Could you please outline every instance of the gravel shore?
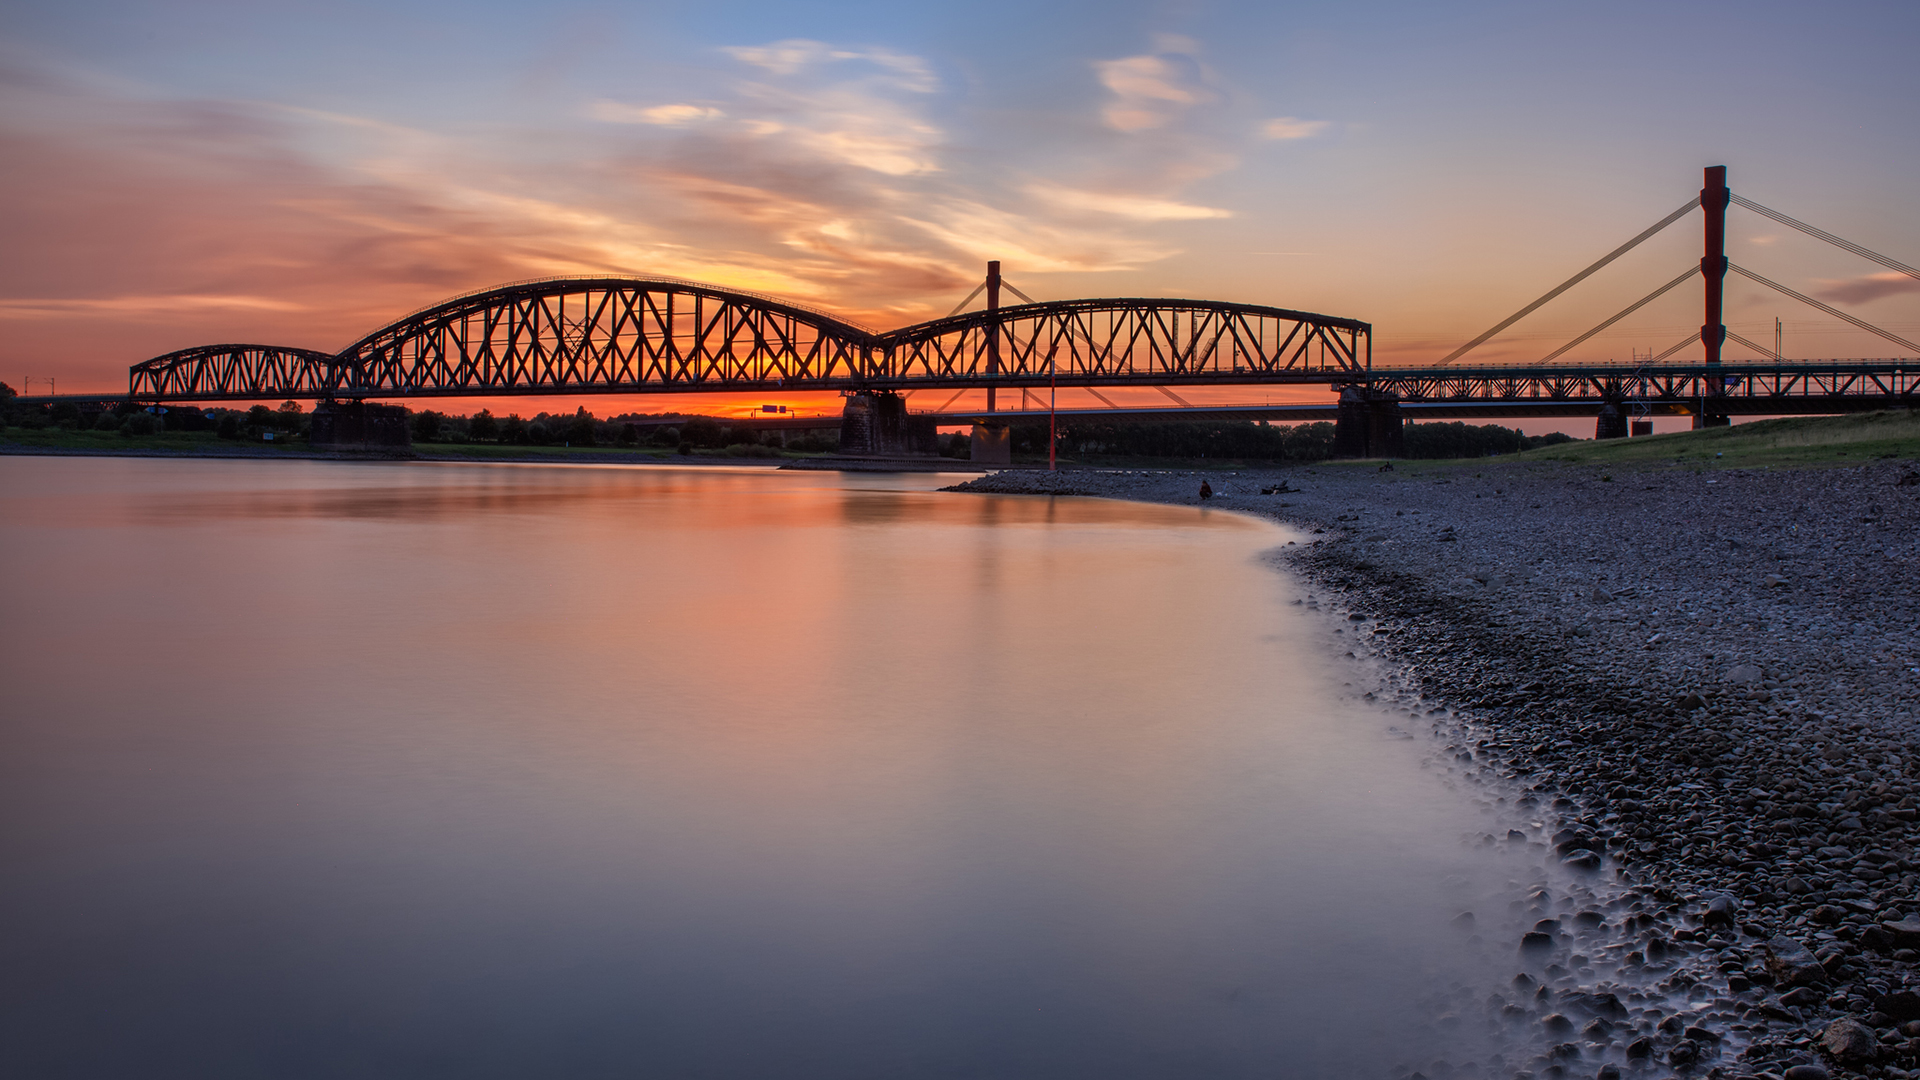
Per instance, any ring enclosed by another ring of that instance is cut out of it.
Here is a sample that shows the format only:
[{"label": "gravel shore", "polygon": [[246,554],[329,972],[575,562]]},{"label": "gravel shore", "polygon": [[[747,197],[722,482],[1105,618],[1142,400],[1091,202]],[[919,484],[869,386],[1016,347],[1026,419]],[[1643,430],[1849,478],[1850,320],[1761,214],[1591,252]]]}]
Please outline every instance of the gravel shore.
[{"label": "gravel shore", "polygon": [[1913,461],[1801,470],[1588,467],[1492,461],[1380,471],[1364,464],[1209,474],[1139,471],[992,474],[949,490],[1097,496],[1196,505],[1202,478],[1214,488],[1208,505],[1276,518],[1302,534],[1276,557],[1311,590],[1297,602],[1323,610],[1347,652],[1380,665],[1376,701],[1424,720],[1449,777],[1515,815],[1515,828],[1484,843],[1532,849],[1575,883],[1527,897],[1540,920],[1507,948],[1519,978],[1491,998],[1456,1007],[1449,1019],[1504,1033],[1509,1053],[1473,1063],[1426,1062],[1410,1075],[1735,1077],[1920,1076],[1920,549],[1920,470]]}]

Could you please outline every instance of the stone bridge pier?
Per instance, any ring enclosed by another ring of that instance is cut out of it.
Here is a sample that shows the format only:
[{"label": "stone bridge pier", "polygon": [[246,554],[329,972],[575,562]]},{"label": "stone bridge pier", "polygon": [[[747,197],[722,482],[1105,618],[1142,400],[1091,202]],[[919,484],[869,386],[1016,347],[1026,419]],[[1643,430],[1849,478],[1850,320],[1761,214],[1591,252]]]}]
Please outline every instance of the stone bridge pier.
[{"label": "stone bridge pier", "polygon": [[1404,427],[1398,394],[1349,384],[1341,388],[1337,411],[1333,456],[1341,459],[1404,457],[1406,452]]},{"label": "stone bridge pier", "polygon": [[937,454],[937,430],[932,416],[916,416],[908,413],[902,395],[891,391],[863,391],[848,396],[843,411],[839,449],[841,454],[887,456]]},{"label": "stone bridge pier", "polygon": [[1600,440],[1629,437],[1629,420],[1627,407],[1624,401],[1615,397],[1607,397],[1603,401],[1597,417],[1595,439]]}]

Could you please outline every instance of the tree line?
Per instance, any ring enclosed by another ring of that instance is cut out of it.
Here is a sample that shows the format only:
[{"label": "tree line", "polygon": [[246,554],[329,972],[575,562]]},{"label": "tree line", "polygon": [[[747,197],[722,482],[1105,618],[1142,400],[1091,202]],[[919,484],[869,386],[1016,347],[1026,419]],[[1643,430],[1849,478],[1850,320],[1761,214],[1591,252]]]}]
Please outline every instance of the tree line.
[{"label": "tree line", "polygon": [[[676,448],[681,453],[720,451],[736,454],[773,453],[776,446],[808,453],[837,450],[838,436],[830,433],[786,436],[703,416],[629,413],[602,419],[580,406],[572,413],[496,416],[487,408],[466,416],[430,410],[409,411],[410,432],[415,442]],[[1277,426],[1264,421],[1112,422],[1074,417],[1059,424],[1058,453],[1071,458],[1166,458],[1242,460],[1272,462],[1317,462],[1332,457],[1335,425],[1327,421]],[[252,441],[305,437],[312,416],[297,400],[245,409],[170,407],[163,409],[126,402],[96,413],[84,412],[71,401],[48,406],[18,406],[14,389],[0,381],[0,424],[29,428],[118,431],[131,437],[167,431],[213,431],[219,438]],[[1410,424],[1405,429],[1406,456],[1417,459],[1473,458],[1512,453],[1575,440],[1560,432],[1535,437],[1502,425],[1473,425],[1457,422]],[[1009,433],[1014,453],[1041,458],[1047,453],[1047,424],[1017,422]],[[941,440],[941,454],[959,459],[968,456],[969,437],[962,431]]]},{"label": "tree line", "polygon": [[[1335,424],[1326,421],[1277,426],[1264,421],[1227,421],[1114,423],[1076,418],[1059,423],[1058,453],[1076,457],[1153,457],[1307,462],[1324,461],[1333,456]],[[1471,426],[1460,422],[1412,424],[1405,428],[1407,458],[1424,459],[1486,457],[1572,441],[1572,437],[1558,432],[1536,437],[1498,425]],[[1014,423],[1010,435],[1014,452],[1027,455],[1046,455],[1048,428],[1044,423]]]}]

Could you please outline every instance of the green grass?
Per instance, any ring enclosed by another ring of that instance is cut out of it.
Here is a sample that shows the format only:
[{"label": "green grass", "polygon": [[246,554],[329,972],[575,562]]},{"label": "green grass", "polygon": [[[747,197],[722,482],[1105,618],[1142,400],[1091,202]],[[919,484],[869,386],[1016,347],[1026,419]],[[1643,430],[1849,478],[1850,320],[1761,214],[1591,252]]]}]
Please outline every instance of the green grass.
[{"label": "green grass", "polygon": [[1908,459],[1920,457],[1920,414],[1903,410],[1830,417],[1785,418],[1663,435],[1559,445],[1502,457],[1502,461],[1557,461],[1596,465],[1658,465],[1700,468],[1759,467],[1812,467],[1862,463],[1883,458]]},{"label": "green grass", "polygon": [[302,452],[309,448],[303,440],[276,439],[273,443],[221,440],[211,431],[183,432],[164,432],[142,436],[126,436],[117,431],[75,431],[54,427],[35,429],[7,426],[0,434],[0,443],[37,449],[92,451],[100,452],[165,451],[192,453],[232,451],[236,450]]}]

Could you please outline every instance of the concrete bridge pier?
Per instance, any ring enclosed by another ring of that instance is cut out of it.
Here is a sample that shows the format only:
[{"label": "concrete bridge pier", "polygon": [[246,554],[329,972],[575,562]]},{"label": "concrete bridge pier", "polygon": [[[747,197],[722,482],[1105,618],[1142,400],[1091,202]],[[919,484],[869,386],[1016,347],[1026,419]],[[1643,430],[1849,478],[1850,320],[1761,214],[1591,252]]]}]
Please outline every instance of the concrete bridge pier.
[{"label": "concrete bridge pier", "polygon": [[1604,399],[1597,417],[1595,439],[1600,440],[1629,437],[1627,408],[1622,400],[1610,397]]},{"label": "concrete bridge pier", "polygon": [[324,400],[316,406],[311,416],[308,438],[310,445],[316,448],[347,450],[385,450],[411,447],[411,440],[406,408],[399,406],[375,404],[354,400]]},{"label": "concrete bridge pier", "polygon": [[1399,396],[1391,392],[1350,385],[1342,387],[1338,403],[1333,456],[1344,459],[1395,457],[1405,457],[1405,437]]},{"label": "concrete bridge pier", "polygon": [[932,416],[916,416],[908,413],[902,395],[892,391],[863,391],[848,396],[843,412],[839,450],[843,454],[889,456],[937,453],[937,430]]},{"label": "concrete bridge pier", "polygon": [[988,420],[976,422],[973,426],[970,447],[970,458],[975,464],[996,465],[1011,465],[1011,450],[1010,427],[1005,423]]}]

